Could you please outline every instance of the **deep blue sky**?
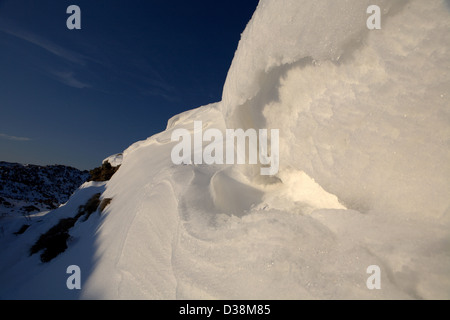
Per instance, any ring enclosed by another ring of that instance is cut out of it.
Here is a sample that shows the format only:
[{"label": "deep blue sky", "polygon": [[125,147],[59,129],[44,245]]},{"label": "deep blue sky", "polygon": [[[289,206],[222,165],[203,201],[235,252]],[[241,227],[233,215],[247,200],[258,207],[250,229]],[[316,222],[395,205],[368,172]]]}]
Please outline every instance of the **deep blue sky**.
[{"label": "deep blue sky", "polygon": [[[168,119],[178,113],[210,103],[220,101],[224,82],[240,38],[257,5],[258,0],[230,0],[224,1],[202,0],[31,0],[0,0],[0,161],[40,164],[63,164],[85,169],[96,167],[109,155],[123,151],[131,144],[164,130]],[[68,30],[66,8],[73,3],[81,8],[81,30]]]}]

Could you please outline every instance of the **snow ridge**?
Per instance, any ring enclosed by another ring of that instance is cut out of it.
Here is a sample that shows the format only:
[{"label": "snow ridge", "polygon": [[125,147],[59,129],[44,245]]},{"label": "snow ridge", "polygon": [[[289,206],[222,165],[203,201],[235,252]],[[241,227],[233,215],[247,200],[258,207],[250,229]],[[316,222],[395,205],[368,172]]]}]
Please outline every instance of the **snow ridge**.
[{"label": "snow ridge", "polygon": [[[450,217],[448,193],[450,189],[450,108],[449,93],[450,13],[446,2],[441,0],[352,1],[344,0],[262,0],[243,35],[227,78],[222,101],[185,112],[170,119],[165,131],[134,144],[123,152],[120,168],[108,183],[100,185],[84,185],[65,206],[46,216],[43,223],[15,238],[14,245],[0,255],[0,297],[58,297],[91,299],[450,299],[450,261],[448,253]],[[257,165],[174,165],[170,155],[176,143],[170,139],[177,127],[193,131],[193,121],[202,121],[204,128],[216,128],[223,132],[228,128],[280,129],[280,171],[275,177],[261,177]],[[50,219],[70,214],[89,195],[100,191],[103,198],[113,199],[106,210],[75,226],[72,235],[75,239],[65,252],[46,265],[23,255]],[[84,275],[82,289],[77,293],[69,292],[59,274],[70,264],[79,264]],[[383,8],[383,29],[372,33],[365,29],[366,7],[374,3]],[[366,285],[368,266],[380,266],[382,290],[369,290]]]}]

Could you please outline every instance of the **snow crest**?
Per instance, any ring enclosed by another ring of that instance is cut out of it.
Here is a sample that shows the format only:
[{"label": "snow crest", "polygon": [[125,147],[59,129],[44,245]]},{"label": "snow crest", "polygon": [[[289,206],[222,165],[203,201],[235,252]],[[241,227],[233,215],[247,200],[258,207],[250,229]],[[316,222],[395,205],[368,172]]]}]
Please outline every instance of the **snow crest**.
[{"label": "snow crest", "polygon": [[[276,1],[262,0],[243,35],[228,75],[221,102],[186,112],[171,119],[165,131],[130,147],[125,153],[122,167],[107,187],[105,196],[115,199],[99,235],[99,251],[104,252],[83,297],[197,299],[365,299],[448,298],[450,285],[448,246],[450,172],[449,77],[450,24],[449,11],[443,1],[375,1],[382,9],[383,30],[369,31],[366,27],[368,1]],[[176,128],[191,129],[195,120],[201,120],[205,128],[280,129],[280,171],[276,177],[262,177],[250,165],[172,165],[169,153],[175,144],[169,139]],[[382,271],[382,290],[370,290],[366,287],[367,267],[377,264]],[[112,283],[102,280],[102,273],[114,275]]]},{"label": "snow crest", "polygon": [[[336,195],[347,207],[366,212],[373,209],[388,210],[426,218],[449,218],[450,162],[450,83],[449,70],[450,39],[447,35],[450,30],[449,10],[444,1],[294,1],[279,3],[275,1],[262,1],[242,37],[225,85],[222,107],[228,126],[234,127],[280,129],[280,168],[294,168],[306,172],[328,191]],[[369,31],[366,26],[366,9],[371,3],[382,7],[382,30]]]},{"label": "snow crest", "polygon": [[[22,257],[21,252],[12,248],[7,251],[24,266],[35,265],[30,269],[16,268],[22,279],[15,290],[14,282],[0,290],[0,296],[28,297],[27,280],[66,292],[65,284],[50,277],[61,265],[74,264],[82,257],[83,286],[77,297],[88,299],[450,299],[449,225],[450,153],[450,62],[450,13],[446,2],[439,0],[354,1],[344,0],[262,0],[243,35],[228,75],[221,102],[185,112],[172,118],[165,131],[134,144],[124,151],[120,168],[106,185],[102,197],[112,200],[103,213],[87,224],[80,223],[75,229],[77,238],[85,232],[91,236],[75,242],[49,267]],[[249,165],[173,165],[170,154],[176,142],[171,141],[171,133],[178,128],[193,130],[193,121],[202,121],[204,128],[230,129],[245,128],[280,129],[280,170],[276,177],[262,177]],[[374,4],[382,7],[382,30],[370,31],[366,29],[367,7]],[[379,265],[381,272],[381,290],[369,290],[366,285],[368,266]],[[25,252],[34,239],[29,231],[18,249]],[[74,200],[65,208],[76,207],[79,201]]]}]

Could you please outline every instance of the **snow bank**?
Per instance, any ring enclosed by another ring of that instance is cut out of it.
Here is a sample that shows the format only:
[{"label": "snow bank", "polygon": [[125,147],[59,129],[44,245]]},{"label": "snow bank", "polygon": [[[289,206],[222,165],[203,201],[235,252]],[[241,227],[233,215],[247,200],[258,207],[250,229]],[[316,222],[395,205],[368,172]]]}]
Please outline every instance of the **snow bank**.
[{"label": "snow bank", "polygon": [[[294,1],[262,1],[243,35],[225,85],[222,107],[229,127],[235,127],[280,129],[281,150],[280,159],[282,170],[290,167],[306,172],[328,191],[336,195],[347,207],[366,212],[373,209],[385,210],[429,219],[449,217],[450,164],[450,64],[449,11],[444,1]],[[366,26],[368,4],[378,4],[382,9],[382,30],[369,31]]]},{"label": "snow bank", "polygon": [[[0,299],[78,299],[80,295],[79,290],[67,290],[66,281],[69,276],[66,272],[68,265],[78,265],[82,271],[82,277],[88,276],[94,262],[94,256],[96,248],[95,241],[96,230],[101,220],[100,214],[94,214],[86,221],[78,221],[70,231],[70,237],[67,250],[48,263],[42,263],[40,259],[40,252],[31,256],[29,255],[31,246],[45,233],[62,219],[75,217],[80,206],[85,205],[94,194],[105,192],[105,182],[86,182],[74,193],[67,203],[52,211],[33,215],[27,220],[14,217],[0,221],[3,232],[0,236]],[[17,235],[13,234],[25,223],[31,225],[23,234]]]},{"label": "snow bank", "polygon": [[248,101],[262,93],[265,81],[270,81],[268,76],[281,66],[289,65],[306,58],[318,61],[328,60],[337,61],[349,48],[357,45],[367,33],[366,22],[367,16],[366,11],[369,5],[378,4],[383,8],[385,13],[400,6],[403,1],[371,1],[367,0],[357,1],[338,0],[332,1],[286,0],[281,4],[275,1],[267,0],[262,0],[242,36],[224,87],[223,98],[227,115],[232,116],[234,110],[241,107]]},{"label": "snow bank", "polygon": [[[449,219],[450,161],[449,91],[449,10],[443,0],[360,1],[262,0],[243,35],[224,88],[223,101],[183,113],[172,118],[164,132],[134,144],[124,151],[121,167],[108,183],[102,197],[113,199],[106,211],[91,227],[80,225],[76,230],[78,236],[85,232],[89,235],[46,267],[19,255],[2,261],[2,271],[11,268],[1,279],[0,296],[41,297],[36,287],[46,282],[52,292],[41,296],[68,295],[62,279],[48,276],[62,271],[65,264],[81,264],[83,281],[79,297],[87,299],[450,299]],[[280,171],[276,177],[260,177],[249,165],[174,165],[171,160],[172,132],[180,127],[193,132],[193,121],[202,121],[204,128],[217,128],[223,132],[226,128],[280,129]],[[368,32],[366,26],[368,4],[379,4],[383,9],[382,30]],[[369,290],[366,285],[367,267],[378,264],[381,271],[381,290]],[[3,286],[9,276],[19,278]],[[29,293],[26,278],[35,286]]]}]

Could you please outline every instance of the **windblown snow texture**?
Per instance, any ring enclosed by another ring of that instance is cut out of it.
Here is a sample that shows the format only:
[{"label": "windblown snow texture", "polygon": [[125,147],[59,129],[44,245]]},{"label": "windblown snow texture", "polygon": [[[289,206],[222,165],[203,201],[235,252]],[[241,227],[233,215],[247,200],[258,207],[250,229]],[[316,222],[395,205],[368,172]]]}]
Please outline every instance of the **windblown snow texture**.
[{"label": "windblown snow texture", "polygon": [[[153,299],[450,299],[450,213],[449,209],[450,173],[450,63],[450,14],[447,2],[440,0],[353,1],[343,0],[262,0],[241,39],[225,84],[222,101],[185,112],[170,119],[166,131],[132,145],[124,151],[120,169],[106,185],[86,185],[79,192],[94,193],[89,188],[106,188],[101,197],[113,199],[104,212],[76,226],[68,250],[46,265],[25,256],[26,250],[38,235],[38,231],[29,230],[6,245],[17,247],[1,254],[0,296],[16,298]],[[193,131],[193,121],[202,121],[204,128],[280,129],[280,171],[276,177],[258,176],[259,166],[241,165],[173,165],[170,156],[172,148],[171,133],[179,127]],[[77,263],[82,269],[82,290],[77,293],[68,292],[64,280],[65,267]],[[369,31],[366,27],[367,7],[374,4],[382,7],[382,30]],[[381,271],[381,290],[369,290],[366,285],[367,267],[378,264]],[[76,194],[60,212],[66,214],[88,197]]]}]

